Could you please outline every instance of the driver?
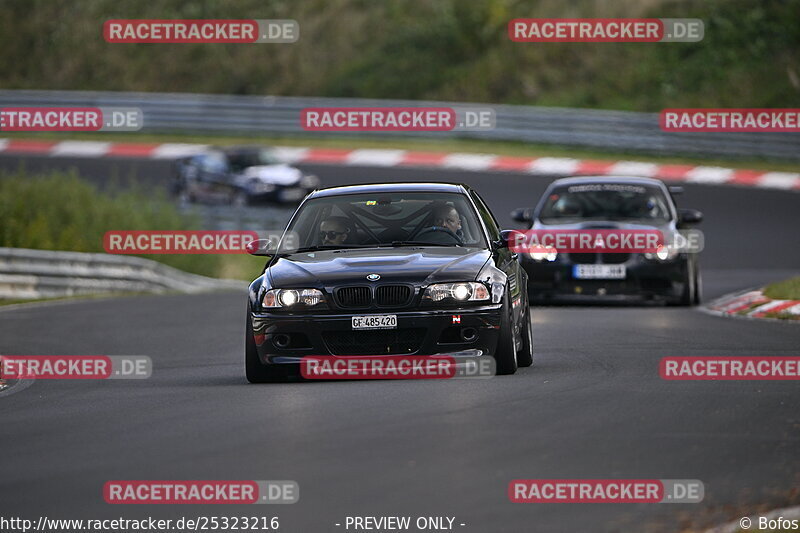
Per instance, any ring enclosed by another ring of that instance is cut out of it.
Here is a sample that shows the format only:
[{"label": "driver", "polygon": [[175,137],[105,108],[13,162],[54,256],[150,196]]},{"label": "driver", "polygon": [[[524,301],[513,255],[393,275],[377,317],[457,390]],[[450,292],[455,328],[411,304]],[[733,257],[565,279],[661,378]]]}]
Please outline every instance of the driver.
[{"label": "driver", "polygon": [[340,245],[345,243],[348,239],[350,232],[348,225],[348,220],[343,217],[333,216],[321,221],[319,230],[321,241],[323,245]]},{"label": "driver", "polygon": [[456,208],[451,205],[445,204],[439,204],[432,208],[431,216],[432,226],[425,229],[419,234],[422,240],[438,243],[447,244],[461,244],[463,234],[462,229],[461,218]]},{"label": "driver", "polygon": [[433,221],[434,227],[447,229],[455,235],[460,237],[461,233],[461,220],[458,211],[452,205],[443,205],[436,208],[433,213]]}]

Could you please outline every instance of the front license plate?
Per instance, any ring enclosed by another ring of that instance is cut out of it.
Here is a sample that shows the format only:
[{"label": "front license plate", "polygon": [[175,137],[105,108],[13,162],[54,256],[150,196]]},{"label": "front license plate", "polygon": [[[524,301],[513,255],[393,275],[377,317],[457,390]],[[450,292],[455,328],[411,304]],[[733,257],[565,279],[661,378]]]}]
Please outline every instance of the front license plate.
[{"label": "front license plate", "polygon": [[370,315],[368,316],[352,316],[352,329],[356,330],[367,329],[397,329],[397,315]]},{"label": "front license plate", "polygon": [[577,279],[626,279],[626,269],[625,265],[613,265],[592,264],[588,265],[573,265],[573,277]]}]

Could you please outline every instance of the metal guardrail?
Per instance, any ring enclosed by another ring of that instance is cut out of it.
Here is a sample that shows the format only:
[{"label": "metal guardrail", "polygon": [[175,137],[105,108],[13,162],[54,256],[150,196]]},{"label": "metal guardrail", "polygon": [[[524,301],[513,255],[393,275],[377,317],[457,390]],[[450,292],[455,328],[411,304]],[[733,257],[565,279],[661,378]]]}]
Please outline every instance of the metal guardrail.
[{"label": "metal guardrail", "polygon": [[154,261],[141,258],[103,254],[39,250],[12,248],[0,248],[0,299],[33,299],[108,293],[139,292],[165,292],[172,291],[189,293],[229,289],[246,290],[246,282],[234,280],[222,280],[187,273]]},{"label": "metal guardrail", "polygon": [[[486,131],[418,132],[369,133],[369,135],[431,137],[448,136],[466,138],[515,141],[670,155],[683,154],[732,157],[758,157],[800,160],[800,133],[669,133],[660,130],[657,113],[651,113],[446,102],[325,98],[154,93],[0,90],[0,107],[15,106],[46,106],[139,107],[143,112],[144,124],[143,131],[166,133],[197,133],[311,135],[301,129],[300,112],[307,107],[352,106],[392,106],[415,107],[423,106],[490,107],[495,110],[496,128]],[[315,132],[314,136],[357,135],[352,133]]]}]

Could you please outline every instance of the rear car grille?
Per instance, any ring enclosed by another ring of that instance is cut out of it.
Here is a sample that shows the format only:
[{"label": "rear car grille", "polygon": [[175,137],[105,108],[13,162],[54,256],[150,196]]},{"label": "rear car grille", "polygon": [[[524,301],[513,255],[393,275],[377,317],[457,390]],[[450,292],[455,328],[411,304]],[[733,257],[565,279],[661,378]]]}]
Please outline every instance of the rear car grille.
[{"label": "rear car grille", "polygon": [[400,306],[407,303],[411,295],[411,289],[409,286],[401,285],[387,285],[377,287],[376,292],[376,301],[379,306]]},{"label": "rear car grille", "polygon": [[422,328],[405,328],[407,329],[361,331],[328,331],[322,333],[323,339],[330,352],[334,355],[391,355],[412,354],[419,350],[424,338],[426,329]]},{"label": "rear car grille", "polygon": [[630,254],[628,253],[604,253],[601,257],[601,262],[607,264],[620,264],[624,263],[629,260]]},{"label": "rear car grille", "polygon": [[372,298],[371,289],[368,287],[344,287],[335,291],[336,300],[339,306],[352,308],[367,307],[371,305]]},{"label": "rear car grille", "polygon": [[409,303],[412,296],[412,287],[405,285],[383,285],[376,288],[373,295],[373,287],[364,286],[344,287],[335,290],[334,293],[336,302],[340,307],[354,309],[372,307],[373,303],[383,307],[392,307],[403,306]]},{"label": "rear car grille", "polygon": [[599,254],[594,252],[583,252],[581,253],[569,253],[569,260],[576,264],[593,264],[597,262],[604,264],[621,264],[626,262],[630,257],[631,253],[603,253]]},{"label": "rear car grille", "polygon": [[591,264],[595,263],[597,254],[593,252],[586,252],[584,253],[570,253],[569,258],[573,263],[580,264]]}]

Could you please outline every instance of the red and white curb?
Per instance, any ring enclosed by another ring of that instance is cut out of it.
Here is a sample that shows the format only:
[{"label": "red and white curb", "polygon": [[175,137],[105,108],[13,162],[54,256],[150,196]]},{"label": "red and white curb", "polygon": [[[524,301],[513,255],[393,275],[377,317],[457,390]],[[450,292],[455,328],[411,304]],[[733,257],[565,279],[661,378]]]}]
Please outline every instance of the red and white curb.
[{"label": "red and white curb", "polygon": [[[420,167],[472,171],[488,171],[525,173],[535,175],[601,175],[653,177],[668,181],[716,185],[736,185],[770,189],[800,191],[800,173],[734,169],[720,167],[654,163],[631,161],[612,161],[551,157],[535,158],[472,153],[425,152],[385,149],[347,149],[275,146],[276,156],[288,163],[319,163],[358,166],[401,167]],[[211,145],[176,143],[127,143],[84,141],[52,141],[17,139],[0,139],[0,153],[94,158],[109,157],[160,159],[170,159],[192,155],[210,149]]]},{"label": "red and white curb", "polygon": [[800,320],[800,300],[776,300],[766,297],[760,289],[754,289],[727,295],[715,300],[706,306],[707,310],[717,315],[756,318],[768,318],[767,313],[777,313],[797,316]]}]

